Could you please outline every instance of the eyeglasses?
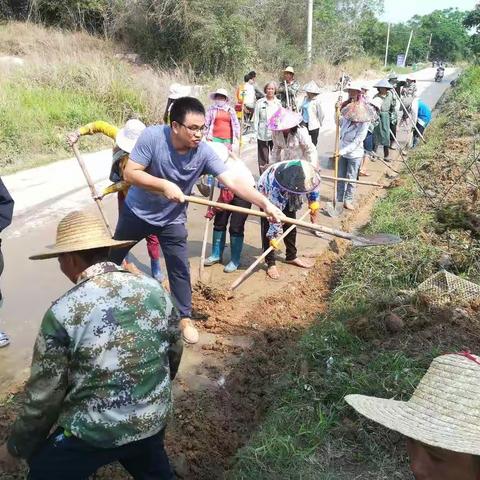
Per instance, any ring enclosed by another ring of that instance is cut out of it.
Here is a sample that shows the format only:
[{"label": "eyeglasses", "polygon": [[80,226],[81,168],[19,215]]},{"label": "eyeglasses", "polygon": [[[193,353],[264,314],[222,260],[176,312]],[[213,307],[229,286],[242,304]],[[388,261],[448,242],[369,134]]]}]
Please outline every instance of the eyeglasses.
[{"label": "eyeglasses", "polygon": [[202,127],[192,126],[188,126],[180,122],[176,122],[179,124],[184,127],[188,130],[194,135],[201,134],[199,135],[203,135],[207,132],[207,128],[206,125],[200,126]]}]

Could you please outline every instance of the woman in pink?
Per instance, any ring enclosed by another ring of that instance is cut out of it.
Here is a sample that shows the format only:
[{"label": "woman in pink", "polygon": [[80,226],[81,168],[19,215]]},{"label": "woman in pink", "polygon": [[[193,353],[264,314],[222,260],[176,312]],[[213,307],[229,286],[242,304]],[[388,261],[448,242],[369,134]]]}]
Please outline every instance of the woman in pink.
[{"label": "woman in pink", "polygon": [[224,144],[231,151],[234,138],[239,138],[240,130],[240,126],[234,109],[229,103],[228,92],[224,89],[218,89],[209,96],[215,102],[207,109],[205,124],[207,131],[206,138],[207,140]]}]

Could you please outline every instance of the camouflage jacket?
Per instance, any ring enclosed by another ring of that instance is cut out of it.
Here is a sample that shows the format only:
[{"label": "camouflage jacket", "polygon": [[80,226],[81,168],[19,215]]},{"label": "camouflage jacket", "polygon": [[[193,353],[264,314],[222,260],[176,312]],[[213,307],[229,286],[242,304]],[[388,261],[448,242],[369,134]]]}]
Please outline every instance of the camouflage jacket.
[{"label": "camouflage jacket", "polygon": [[112,262],[94,264],[83,272],[76,286],[56,301],[44,316],[34,349],[30,378],[26,386],[24,407],[14,424],[7,446],[11,454],[27,458],[39,448],[48,435],[53,425],[57,424],[75,436],[94,446],[105,448],[115,447],[153,435],[164,427],[171,408],[171,385],[168,352],[170,345],[178,339],[178,315],[172,304],[169,296],[156,280],[143,276],[136,276],[120,269]]}]

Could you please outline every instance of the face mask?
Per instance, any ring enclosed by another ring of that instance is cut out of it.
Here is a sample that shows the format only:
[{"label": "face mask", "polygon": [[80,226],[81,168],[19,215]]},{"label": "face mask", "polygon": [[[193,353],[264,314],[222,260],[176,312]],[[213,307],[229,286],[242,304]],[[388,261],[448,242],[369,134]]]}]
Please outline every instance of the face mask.
[{"label": "face mask", "polygon": [[216,106],[221,107],[225,106],[226,102],[225,100],[215,100],[215,102]]}]

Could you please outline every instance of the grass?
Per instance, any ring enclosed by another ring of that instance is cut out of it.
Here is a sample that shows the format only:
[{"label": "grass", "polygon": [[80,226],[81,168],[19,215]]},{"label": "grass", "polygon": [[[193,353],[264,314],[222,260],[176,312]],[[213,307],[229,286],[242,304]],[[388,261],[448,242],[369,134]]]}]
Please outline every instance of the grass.
[{"label": "grass", "polygon": [[[430,325],[441,329],[429,334],[421,316],[410,328],[394,336],[385,329],[385,318],[397,306],[418,313],[413,304],[398,301],[406,294],[438,270],[438,260],[444,250],[443,238],[435,234],[434,208],[422,197],[412,178],[407,177],[401,185],[394,188],[375,205],[369,225],[364,230],[369,233],[382,232],[399,234],[405,241],[391,248],[369,248],[350,250],[337,267],[338,280],[332,293],[327,311],[307,332],[290,355],[291,368],[278,379],[270,394],[275,399],[265,419],[247,445],[238,452],[227,478],[234,480],[255,478],[260,480],[283,479],[360,480],[401,479],[410,478],[403,440],[399,435],[376,425],[355,414],[344,401],[344,395],[355,393],[407,400],[434,357],[446,351],[455,351],[464,346],[464,337],[455,337],[450,325],[440,327],[437,320],[431,320]],[[409,160],[419,176],[429,162],[439,161],[439,148],[447,148],[452,129],[445,127],[450,122],[455,123],[462,114],[461,103],[471,89],[478,88],[475,69],[463,78],[459,87],[446,103],[444,113],[437,117],[428,133],[428,143],[416,150]],[[458,274],[471,274],[473,260],[458,267]],[[455,235],[450,231],[447,235],[453,251],[462,249],[454,240]],[[455,335],[462,328],[455,325]]]}]

